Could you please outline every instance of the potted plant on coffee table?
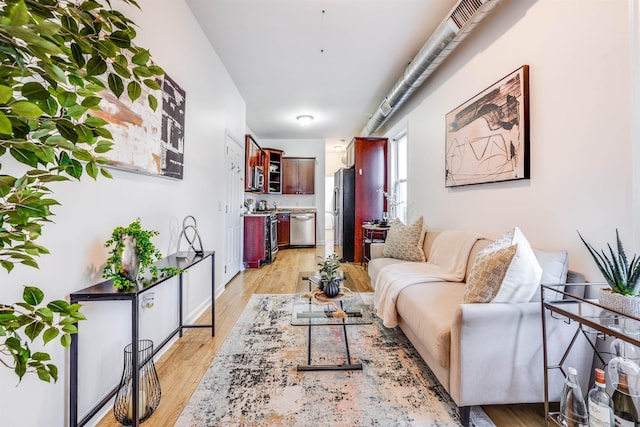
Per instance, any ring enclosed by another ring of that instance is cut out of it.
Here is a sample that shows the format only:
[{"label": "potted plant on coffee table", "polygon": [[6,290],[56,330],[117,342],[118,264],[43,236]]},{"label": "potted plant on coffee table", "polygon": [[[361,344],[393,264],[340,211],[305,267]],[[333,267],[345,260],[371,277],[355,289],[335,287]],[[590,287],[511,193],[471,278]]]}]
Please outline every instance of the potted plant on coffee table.
[{"label": "potted plant on coffee table", "polygon": [[321,260],[318,264],[321,281],[320,287],[327,297],[332,298],[337,296],[340,291],[340,282],[345,279],[342,277],[338,277],[338,272],[340,265],[338,255],[334,253]]},{"label": "potted plant on coffee table", "polygon": [[636,317],[640,317],[640,297],[637,296],[640,291],[640,259],[635,253],[630,262],[626,254],[617,229],[616,230],[616,250],[614,250],[610,244],[607,244],[608,249],[608,253],[603,250],[599,252],[591,245],[578,233],[582,241],[588,249],[598,268],[604,277],[610,288],[611,289],[602,288],[599,292],[599,301],[601,305]]}]

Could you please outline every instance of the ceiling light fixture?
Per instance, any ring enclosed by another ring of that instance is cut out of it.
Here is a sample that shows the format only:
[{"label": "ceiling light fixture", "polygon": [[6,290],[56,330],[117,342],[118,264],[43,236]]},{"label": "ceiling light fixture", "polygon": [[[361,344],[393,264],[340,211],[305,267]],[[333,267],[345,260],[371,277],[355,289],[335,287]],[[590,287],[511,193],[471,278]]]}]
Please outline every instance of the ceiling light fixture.
[{"label": "ceiling light fixture", "polygon": [[296,117],[297,121],[303,126],[307,126],[313,121],[314,117],[310,115],[300,115]]}]

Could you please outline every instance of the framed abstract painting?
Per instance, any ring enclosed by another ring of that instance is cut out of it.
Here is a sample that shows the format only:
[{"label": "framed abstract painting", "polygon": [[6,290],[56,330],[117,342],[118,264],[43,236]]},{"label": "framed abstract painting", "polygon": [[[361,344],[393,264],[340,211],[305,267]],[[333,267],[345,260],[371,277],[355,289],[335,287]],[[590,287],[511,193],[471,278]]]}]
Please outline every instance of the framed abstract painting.
[{"label": "framed abstract painting", "polygon": [[[103,100],[100,105],[103,110],[92,113],[108,122],[107,129],[112,133],[114,143],[110,152],[103,155],[109,160],[109,166],[116,168],[140,173],[177,179],[183,179],[184,156],[185,92],[168,74],[156,79],[162,90],[153,90],[143,85],[142,94],[138,100],[131,102],[126,96],[119,99],[108,90],[103,92]],[[159,102],[155,112],[146,104],[147,94],[153,94]]]},{"label": "framed abstract painting", "polygon": [[445,186],[449,187],[524,179],[530,178],[529,128],[529,68],[527,64],[519,68],[453,110],[446,114],[445,179]]}]

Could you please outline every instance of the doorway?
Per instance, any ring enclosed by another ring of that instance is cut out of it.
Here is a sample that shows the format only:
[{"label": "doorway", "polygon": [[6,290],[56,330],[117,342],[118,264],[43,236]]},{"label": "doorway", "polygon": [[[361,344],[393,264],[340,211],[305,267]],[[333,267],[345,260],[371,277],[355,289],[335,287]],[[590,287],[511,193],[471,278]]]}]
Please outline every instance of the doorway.
[{"label": "doorway", "polygon": [[223,281],[225,286],[240,270],[242,255],[242,241],[241,226],[242,222],[241,213],[241,206],[243,205],[244,177],[244,150],[242,144],[227,130],[225,134],[225,161],[226,169],[225,212],[224,218],[225,228],[225,257],[224,264]]}]

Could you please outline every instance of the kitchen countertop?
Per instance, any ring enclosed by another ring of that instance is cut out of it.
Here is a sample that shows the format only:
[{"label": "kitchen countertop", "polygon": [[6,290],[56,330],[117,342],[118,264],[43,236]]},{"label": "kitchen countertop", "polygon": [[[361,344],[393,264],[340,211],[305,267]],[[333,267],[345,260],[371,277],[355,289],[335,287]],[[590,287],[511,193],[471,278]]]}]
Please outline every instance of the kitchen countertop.
[{"label": "kitchen countertop", "polygon": [[252,213],[243,214],[246,216],[252,216],[268,215],[272,213],[317,213],[317,209],[314,207],[282,207],[282,208],[263,210],[258,210]]}]

